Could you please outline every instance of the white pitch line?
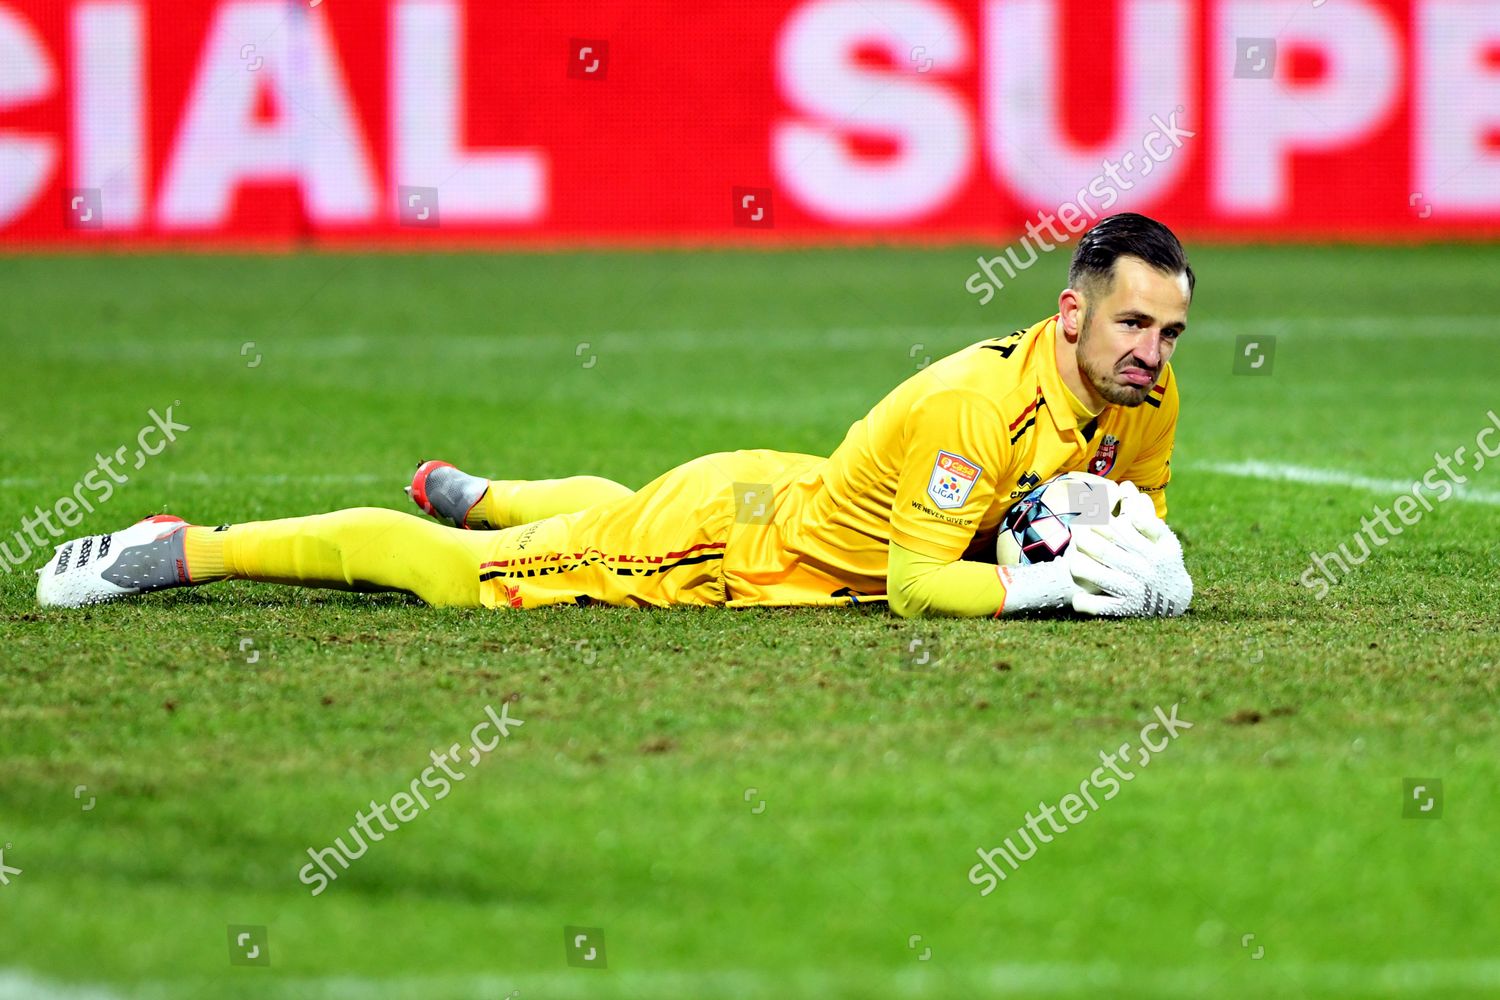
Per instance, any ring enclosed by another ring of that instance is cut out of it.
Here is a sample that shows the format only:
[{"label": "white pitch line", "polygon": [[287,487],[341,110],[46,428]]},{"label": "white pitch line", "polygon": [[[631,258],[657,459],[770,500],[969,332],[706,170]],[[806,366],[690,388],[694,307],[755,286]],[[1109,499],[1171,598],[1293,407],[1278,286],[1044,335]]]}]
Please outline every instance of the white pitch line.
[{"label": "white pitch line", "polygon": [[205,473],[172,473],[163,478],[168,482],[189,482],[202,485],[248,484],[259,485],[284,485],[294,483],[307,483],[319,485],[339,485],[369,483],[389,481],[396,485],[402,485],[399,474],[298,474],[294,473],[274,474],[228,475]]},{"label": "white pitch line", "polygon": [[1382,339],[1394,333],[1407,337],[1492,339],[1496,328],[1500,326],[1500,315],[1485,314],[1476,316],[1436,315],[1409,317],[1382,315],[1356,315],[1333,317],[1300,316],[1294,317],[1263,316],[1238,318],[1207,316],[1190,324],[1183,345],[1190,345],[1195,337],[1215,338],[1239,335],[1272,334],[1312,335],[1319,339]]},{"label": "white pitch line", "polygon": [[[1184,472],[1198,471],[1268,481],[1337,486],[1381,494],[1396,495],[1410,492],[1419,480],[1380,479],[1335,470],[1251,460],[1231,463],[1217,462],[1192,463],[1181,467]],[[390,475],[367,473],[333,474],[279,474],[245,475],[198,473],[171,473],[160,481],[167,483],[185,483],[213,487],[264,485],[310,484],[328,486],[352,486],[399,481]],[[1472,489],[1466,486],[1453,486],[1455,500],[1500,507],[1500,491]],[[55,482],[41,477],[0,477],[0,489],[38,488]]]},{"label": "white pitch line", "polygon": [[[890,970],[883,995],[894,998],[930,998],[962,989],[998,996],[1033,996],[1037,994],[1094,995],[1142,991],[1158,996],[1200,997],[1205,983],[1216,979],[1222,970],[1218,966],[1133,969],[1106,962],[1017,963],[945,966],[940,975],[917,969]],[[433,996],[502,996],[519,987],[563,1000],[601,995],[596,983],[572,970],[568,973],[529,972],[502,976],[493,974],[370,977],[355,975],[291,977],[268,981],[261,996],[311,1000],[421,1000]],[[1491,990],[1500,987],[1500,959],[1395,962],[1366,965],[1343,962],[1282,962],[1272,971],[1269,985],[1296,992],[1336,992],[1347,995],[1386,996]],[[769,998],[791,995],[830,995],[846,984],[846,977],[821,969],[803,967],[773,974],[760,970],[611,970],[609,996],[735,996]],[[124,988],[93,984],[68,984],[14,969],[0,971],[0,1000],[164,1000],[202,996],[200,982],[156,980]]]},{"label": "white pitch line", "polygon": [[[1395,495],[1409,493],[1420,483],[1419,479],[1406,480],[1373,478],[1331,469],[1324,469],[1286,464],[1250,460],[1233,463],[1196,463],[1186,466],[1185,471],[1200,471],[1254,479],[1315,485],[1332,485],[1382,494]],[[1452,499],[1500,507],[1500,492],[1474,489],[1464,486],[1451,484],[1454,491]]]},{"label": "white pitch line", "polygon": [[123,1000],[122,994],[96,986],[62,984],[36,977],[24,970],[0,970],[0,1000]]},{"label": "white pitch line", "polygon": [[[575,364],[580,343],[589,345],[583,351],[606,359],[613,354],[705,353],[726,341],[768,350],[872,352],[918,345],[935,359],[986,337],[1000,336],[1036,318],[991,312],[983,323],[965,322],[942,326],[872,326],[743,328],[692,327],[657,329],[627,328],[534,332],[499,336],[444,332],[416,343],[403,335],[375,331],[286,341],[256,340],[268,371],[283,362],[322,361],[379,355],[427,358],[457,356],[469,361],[519,356],[532,359],[562,357]],[[1384,339],[1390,336],[1491,340],[1500,324],[1500,314],[1475,316],[1433,315],[1416,317],[1365,315],[1229,318],[1207,316],[1192,324],[1185,345],[1197,338],[1216,340],[1243,334],[1313,336],[1320,340]],[[160,344],[138,341],[84,344],[60,341],[28,346],[28,357],[65,361],[154,362],[159,356]],[[172,340],[174,358],[221,360],[243,367],[240,344],[225,338],[204,339],[181,337]]]},{"label": "white pitch line", "polygon": [[[403,485],[399,475],[359,474],[257,474],[243,475],[204,473],[172,473],[157,479],[156,483],[190,483],[196,485],[212,486],[309,484],[318,485],[358,485],[388,481],[397,486]],[[56,480],[32,476],[0,478],[0,488],[34,488],[55,484]]]}]

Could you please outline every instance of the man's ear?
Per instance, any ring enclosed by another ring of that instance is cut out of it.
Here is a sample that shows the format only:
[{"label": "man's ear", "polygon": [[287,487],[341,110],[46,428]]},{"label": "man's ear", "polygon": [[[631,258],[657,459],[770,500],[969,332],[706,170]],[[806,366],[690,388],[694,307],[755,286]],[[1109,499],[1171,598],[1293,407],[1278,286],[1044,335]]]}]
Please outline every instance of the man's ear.
[{"label": "man's ear", "polygon": [[1083,295],[1075,289],[1068,288],[1061,293],[1059,299],[1059,327],[1068,343],[1076,345],[1080,335],[1086,306]]}]

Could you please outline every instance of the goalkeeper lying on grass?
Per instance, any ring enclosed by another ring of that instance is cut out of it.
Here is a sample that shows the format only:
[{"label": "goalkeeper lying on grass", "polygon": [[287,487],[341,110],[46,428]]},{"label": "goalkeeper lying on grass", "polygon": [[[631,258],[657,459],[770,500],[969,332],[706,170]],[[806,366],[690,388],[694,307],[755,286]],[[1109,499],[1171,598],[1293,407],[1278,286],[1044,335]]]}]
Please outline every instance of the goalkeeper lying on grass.
[{"label": "goalkeeper lying on grass", "polygon": [[[718,453],[689,461],[636,491],[591,475],[546,481],[486,480],[437,461],[420,464],[407,493],[442,525],[388,509],[360,508],[304,517],[205,528],[160,514],[119,532],[71,540],[40,571],[37,598],[43,606],[79,606],[144,592],[232,578],[352,590],[409,592],[435,606],[525,608],[563,603],[623,605],[839,605],[884,599],[898,615],[992,616],[1060,607],[1106,616],[1176,615],[1185,611],[1193,593],[1176,538],[1163,522],[1179,399],[1168,361],[1185,324],[1195,279],[1179,242],[1166,227],[1140,215],[1105,218],[1078,243],[1057,314],[1017,333],[971,345],[908,378],[853,426],[830,458],[763,450]],[[1074,525],[1074,540],[1060,560],[1021,566],[994,565],[997,527],[1014,501],[1057,473],[1085,470],[1123,484],[1121,513],[1102,526]]]}]

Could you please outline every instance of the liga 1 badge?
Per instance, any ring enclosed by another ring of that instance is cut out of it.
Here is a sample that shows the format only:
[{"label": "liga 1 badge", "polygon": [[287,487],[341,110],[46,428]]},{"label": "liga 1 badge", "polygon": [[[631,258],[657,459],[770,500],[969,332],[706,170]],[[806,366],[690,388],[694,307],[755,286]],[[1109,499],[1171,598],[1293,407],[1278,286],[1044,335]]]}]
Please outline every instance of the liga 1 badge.
[{"label": "liga 1 badge", "polygon": [[967,500],[982,471],[979,467],[960,456],[946,451],[939,451],[931,476],[927,492],[936,507],[943,509],[954,509],[962,506]]}]

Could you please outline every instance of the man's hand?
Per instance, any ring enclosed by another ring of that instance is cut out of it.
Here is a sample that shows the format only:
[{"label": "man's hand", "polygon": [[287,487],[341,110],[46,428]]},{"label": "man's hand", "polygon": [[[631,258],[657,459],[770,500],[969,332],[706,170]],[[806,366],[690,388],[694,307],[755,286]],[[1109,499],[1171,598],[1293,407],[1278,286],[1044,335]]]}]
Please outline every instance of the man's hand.
[{"label": "man's hand", "polygon": [[1119,515],[1103,526],[1072,525],[1073,539],[1064,555],[1075,582],[1101,593],[1076,592],[1072,599],[1073,608],[1080,613],[1110,617],[1170,617],[1184,614],[1191,601],[1194,586],[1184,566],[1181,545],[1173,532],[1157,515],[1148,497],[1137,493],[1124,499]]},{"label": "man's hand", "polygon": [[1061,559],[1036,564],[996,567],[997,573],[1005,588],[1005,600],[999,613],[1011,615],[1026,612],[1068,608],[1079,589],[1067,565]]}]

